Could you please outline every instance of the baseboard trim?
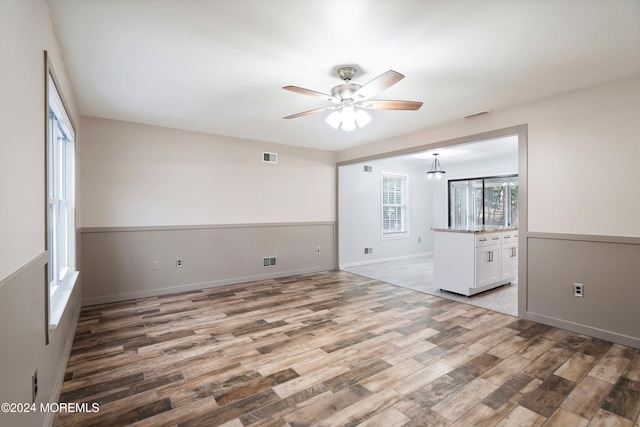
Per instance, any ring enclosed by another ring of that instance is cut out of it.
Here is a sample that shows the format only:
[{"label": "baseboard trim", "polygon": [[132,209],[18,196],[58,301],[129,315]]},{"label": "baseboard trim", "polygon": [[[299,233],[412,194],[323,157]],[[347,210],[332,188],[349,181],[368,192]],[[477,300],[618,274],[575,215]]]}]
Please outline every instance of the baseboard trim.
[{"label": "baseboard trim", "polygon": [[552,317],[529,312],[525,312],[522,316],[519,312],[519,317],[524,319],[533,321],[579,333],[612,342],[621,344],[640,349],[640,339],[633,337],[605,330]]},{"label": "baseboard trim", "polygon": [[433,256],[433,252],[424,252],[422,253],[414,254],[392,257],[385,258],[381,258],[370,260],[351,263],[347,263],[339,265],[339,268],[342,270],[346,268],[361,266],[380,263],[384,262],[397,261],[426,256]]},{"label": "baseboard trim", "polygon": [[109,295],[82,299],[82,306],[86,306],[130,300],[191,291],[236,284],[247,283],[251,282],[312,273],[335,270],[335,265],[324,266],[305,269],[292,270],[249,276],[239,277],[175,286],[151,290]]}]

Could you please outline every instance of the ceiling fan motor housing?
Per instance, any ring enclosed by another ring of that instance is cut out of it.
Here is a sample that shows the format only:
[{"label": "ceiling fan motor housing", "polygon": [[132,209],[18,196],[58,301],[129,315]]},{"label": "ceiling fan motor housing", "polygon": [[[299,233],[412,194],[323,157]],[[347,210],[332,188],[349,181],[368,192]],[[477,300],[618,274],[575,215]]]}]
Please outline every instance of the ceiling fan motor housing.
[{"label": "ceiling fan motor housing", "polygon": [[334,87],[331,92],[332,96],[341,100],[352,99],[354,94],[361,86],[354,83],[350,83],[351,79],[356,75],[357,69],[353,67],[343,67],[338,69],[338,75],[345,83]]},{"label": "ceiling fan motor housing", "polygon": [[332,96],[341,100],[352,99],[354,94],[361,86],[357,84],[351,83],[346,83],[341,85],[335,86],[331,91]]}]

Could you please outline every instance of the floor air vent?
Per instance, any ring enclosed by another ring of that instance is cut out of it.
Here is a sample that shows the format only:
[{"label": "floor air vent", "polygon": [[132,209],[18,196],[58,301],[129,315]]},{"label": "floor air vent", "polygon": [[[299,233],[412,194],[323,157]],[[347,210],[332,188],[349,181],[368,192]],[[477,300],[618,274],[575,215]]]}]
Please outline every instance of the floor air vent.
[{"label": "floor air vent", "polygon": [[265,267],[269,267],[276,266],[276,257],[264,257],[262,260],[262,266]]}]

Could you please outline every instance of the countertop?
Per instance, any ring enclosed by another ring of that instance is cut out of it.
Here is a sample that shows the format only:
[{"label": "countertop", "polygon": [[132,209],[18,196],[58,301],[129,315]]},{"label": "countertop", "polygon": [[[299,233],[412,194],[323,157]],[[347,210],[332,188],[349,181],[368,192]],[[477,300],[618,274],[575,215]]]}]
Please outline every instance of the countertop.
[{"label": "countertop", "polygon": [[472,227],[458,227],[432,228],[433,231],[444,232],[470,233],[480,233],[493,232],[510,231],[517,230],[517,227],[497,226],[476,226]]}]

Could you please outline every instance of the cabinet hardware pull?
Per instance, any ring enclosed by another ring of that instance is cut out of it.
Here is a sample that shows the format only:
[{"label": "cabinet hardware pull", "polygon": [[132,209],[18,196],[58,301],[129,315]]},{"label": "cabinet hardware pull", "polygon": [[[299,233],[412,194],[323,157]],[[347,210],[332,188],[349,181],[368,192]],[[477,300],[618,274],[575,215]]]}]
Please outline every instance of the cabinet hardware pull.
[{"label": "cabinet hardware pull", "polygon": [[489,256],[488,262],[492,262],[493,260],[493,251],[489,251],[488,254],[488,258]]}]

